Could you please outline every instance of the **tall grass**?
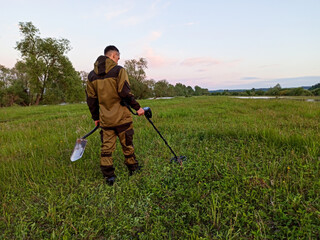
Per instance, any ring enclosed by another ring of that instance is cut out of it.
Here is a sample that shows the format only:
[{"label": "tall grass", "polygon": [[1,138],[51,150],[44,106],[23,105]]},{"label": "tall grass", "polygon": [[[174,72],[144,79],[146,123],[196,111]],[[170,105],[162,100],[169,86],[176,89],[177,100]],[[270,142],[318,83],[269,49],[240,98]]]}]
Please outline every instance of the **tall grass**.
[{"label": "tall grass", "polygon": [[144,117],[134,117],[136,155],[143,166],[142,172],[129,178],[119,143],[114,156],[117,178],[116,184],[112,187],[105,185],[100,172],[99,163],[100,139],[97,133],[89,137],[87,147],[82,159],[72,163],[69,159],[76,140],[94,127],[86,105],[82,104],[59,106],[17,107],[0,109],[0,198],[1,202],[0,219],[0,238],[11,239],[217,239],[255,238],[260,239],[315,239],[320,238],[319,228],[320,224],[320,168],[320,134],[319,130],[320,108],[319,103],[284,100],[270,100],[236,99],[221,97],[194,97],[166,100],[144,100],[139,102],[144,106],[150,106],[153,112],[152,120],[177,154],[188,156],[188,161],[182,166],[168,163],[173,155]]}]

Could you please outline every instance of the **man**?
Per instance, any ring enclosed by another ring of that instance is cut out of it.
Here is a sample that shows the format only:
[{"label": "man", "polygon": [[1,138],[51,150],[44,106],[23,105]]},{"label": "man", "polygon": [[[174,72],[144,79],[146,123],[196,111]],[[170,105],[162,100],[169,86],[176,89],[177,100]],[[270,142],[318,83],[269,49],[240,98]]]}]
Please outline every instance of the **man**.
[{"label": "man", "polygon": [[105,48],[104,52],[104,56],[99,56],[94,65],[94,69],[89,73],[86,90],[87,98],[87,103],[93,119],[96,125],[100,124],[101,129],[100,133],[102,143],[101,148],[100,165],[102,173],[107,183],[112,186],[116,178],[112,155],[116,147],[116,138],[118,137],[122,146],[122,150],[125,158],[125,162],[131,176],[134,172],[140,169],[134,153],[133,140],[133,133],[132,116],[130,112],[123,102],[135,109],[139,116],[144,115],[144,111],[136,100],[131,92],[127,73],[123,67],[117,65],[120,58],[119,50],[114,46],[110,45]]}]

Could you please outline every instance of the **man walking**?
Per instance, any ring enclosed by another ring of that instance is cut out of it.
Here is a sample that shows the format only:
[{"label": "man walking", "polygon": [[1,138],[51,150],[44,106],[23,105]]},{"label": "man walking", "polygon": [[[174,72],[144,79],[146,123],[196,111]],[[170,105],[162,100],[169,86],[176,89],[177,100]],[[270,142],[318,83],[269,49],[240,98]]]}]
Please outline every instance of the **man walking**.
[{"label": "man walking", "polygon": [[118,65],[120,54],[119,50],[114,46],[110,45],[105,48],[103,56],[99,56],[94,65],[94,69],[89,73],[86,90],[87,98],[87,103],[93,119],[96,125],[100,124],[101,129],[100,133],[102,143],[101,148],[100,165],[102,173],[107,183],[112,186],[116,178],[112,155],[116,147],[116,139],[118,137],[122,146],[122,150],[125,158],[125,162],[131,176],[135,170],[136,171],[140,169],[134,153],[133,138],[134,132],[132,122],[133,121],[131,113],[123,103],[124,102],[136,110],[139,116],[144,115],[144,111],[131,93],[128,76],[124,68]]}]

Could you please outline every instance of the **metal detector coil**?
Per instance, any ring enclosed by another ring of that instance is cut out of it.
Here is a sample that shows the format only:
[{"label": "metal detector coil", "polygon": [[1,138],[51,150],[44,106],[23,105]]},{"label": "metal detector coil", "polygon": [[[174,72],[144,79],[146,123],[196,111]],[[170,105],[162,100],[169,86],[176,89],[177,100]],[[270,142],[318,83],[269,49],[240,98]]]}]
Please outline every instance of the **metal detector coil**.
[{"label": "metal detector coil", "polygon": [[180,156],[176,158],[176,157],[171,158],[170,163],[176,162],[177,163],[181,165],[183,164],[183,162],[187,161],[187,157],[185,156]]}]

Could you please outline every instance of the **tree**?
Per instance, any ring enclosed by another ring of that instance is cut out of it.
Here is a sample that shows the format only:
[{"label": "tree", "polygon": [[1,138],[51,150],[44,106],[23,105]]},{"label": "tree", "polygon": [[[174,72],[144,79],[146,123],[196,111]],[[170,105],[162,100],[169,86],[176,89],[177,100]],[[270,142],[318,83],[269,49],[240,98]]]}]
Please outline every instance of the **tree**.
[{"label": "tree", "polygon": [[208,89],[199,87],[200,86],[195,86],[195,88],[194,95],[198,96],[205,95],[210,95],[210,93]]},{"label": "tree", "polygon": [[169,83],[167,80],[160,80],[155,83],[154,91],[155,97],[170,97],[174,96],[174,86],[170,84]]},{"label": "tree", "polygon": [[11,75],[10,73],[10,69],[9,69],[2,65],[0,65],[0,89],[4,89],[8,87],[10,83],[10,79]]},{"label": "tree", "polygon": [[291,96],[309,96],[313,95],[312,92],[309,91],[301,87],[297,88],[293,88],[288,90],[288,94],[286,95]]},{"label": "tree", "polygon": [[265,93],[265,95],[270,96],[279,96],[280,94],[281,88],[280,84],[275,85],[273,88],[271,88]]},{"label": "tree", "polygon": [[225,96],[230,96],[232,94],[228,91],[230,90],[224,90],[221,94]]},{"label": "tree", "polygon": [[28,94],[30,98],[30,104],[38,105],[42,101],[51,102],[54,98],[55,102],[66,101],[77,99],[84,98],[82,91],[80,75],[74,69],[71,62],[65,55],[71,49],[69,41],[65,39],[45,38],[40,38],[38,29],[30,22],[20,22],[19,25],[23,39],[16,43],[16,48],[21,54],[22,60],[18,62],[19,68],[25,70],[25,72],[28,76]]},{"label": "tree", "polygon": [[146,59],[142,58],[138,59],[140,60],[131,59],[133,60],[126,60],[124,66],[127,72],[132,91],[136,98],[139,99],[151,97],[153,96],[153,90],[154,80],[146,80],[146,76],[145,69],[147,69],[147,63]]},{"label": "tree", "polygon": [[315,96],[320,96],[320,86],[319,88],[314,89],[310,92]]},{"label": "tree", "polygon": [[176,96],[175,93],[175,89],[173,85],[171,84],[169,84],[168,87],[167,95],[168,97],[172,97]]},{"label": "tree", "polygon": [[186,96],[193,96],[194,95],[194,91],[192,87],[190,86],[187,87],[187,92]]},{"label": "tree", "polygon": [[129,76],[129,79],[131,87],[132,92],[137,99],[143,99],[151,97],[153,97],[153,94],[152,85],[154,85],[153,80],[137,81],[136,79]]},{"label": "tree", "polygon": [[147,62],[145,58],[141,58],[138,60],[133,59],[131,60],[126,60],[124,66],[129,76],[139,82],[143,82],[146,78],[145,68],[146,70],[147,68]]},{"label": "tree", "polygon": [[60,59],[61,63],[54,73],[52,72],[51,76],[55,81],[49,81],[50,85],[49,84],[46,93],[46,97],[43,102],[46,103],[72,102],[78,102],[85,99],[85,93],[82,81],[79,73],[75,71],[71,63],[65,56]]},{"label": "tree", "polygon": [[208,89],[206,88],[202,88],[202,95],[210,95],[210,93]]},{"label": "tree", "polygon": [[187,91],[188,91],[186,86],[180,83],[177,83],[174,88],[175,92],[175,95],[178,96],[185,96],[187,95]]},{"label": "tree", "polygon": [[320,88],[320,83],[318,83],[312,86],[312,87],[308,89],[310,91]]},{"label": "tree", "polygon": [[196,85],[195,88],[194,94],[195,96],[199,96],[202,95],[202,91],[201,87],[200,87]]},{"label": "tree", "polygon": [[1,65],[0,66],[0,106],[12,106],[13,104],[28,105],[28,97],[24,74],[20,74],[16,67],[11,69],[5,67]]},{"label": "tree", "polygon": [[6,106],[6,102],[7,92],[8,87],[11,85],[11,78],[10,69],[9,69],[2,65],[0,65],[0,106]]},{"label": "tree", "polygon": [[265,93],[265,91],[261,90],[256,90],[255,93],[255,95],[259,96],[263,96]]},{"label": "tree", "polygon": [[87,83],[89,73],[84,71],[79,71],[81,72],[77,72],[79,73],[82,84],[83,89],[87,88],[86,87],[86,81]]}]

